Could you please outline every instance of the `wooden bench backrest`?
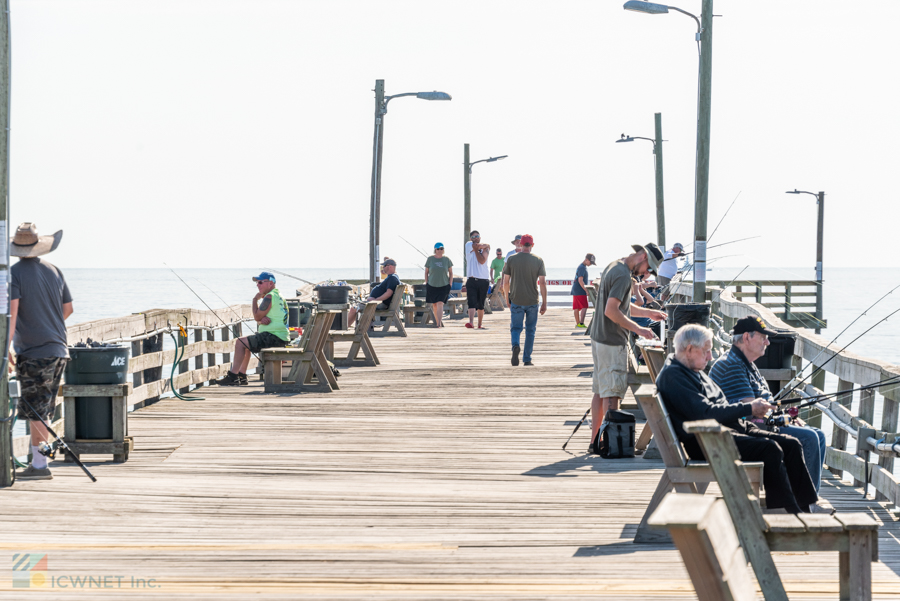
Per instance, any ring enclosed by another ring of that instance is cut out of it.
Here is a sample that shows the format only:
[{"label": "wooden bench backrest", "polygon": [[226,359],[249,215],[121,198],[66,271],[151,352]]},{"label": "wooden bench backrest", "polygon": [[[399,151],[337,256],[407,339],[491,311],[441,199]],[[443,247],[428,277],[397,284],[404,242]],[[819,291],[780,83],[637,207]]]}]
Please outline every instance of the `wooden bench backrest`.
[{"label": "wooden bench backrest", "polygon": [[403,282],[396,287],[392,296],[391,297],[391,301],[387,310],[391,312],[399,313],[399,308],[400,306],[407,287]]},{"label": "wooden bench backrest", "polygon": [[355,329],[355,334],[360,334],[366,332],[374,319],[377,306],[380,301],[368,301],[363,311],[358,318]]},{"label": "wooden bench backrest", "polygon": [[661,347],[656,347],[640,346],[641,351],[644,358],[652,379],[655,382],[658,375],[664,365],[666,357],[665,349]]},{"label": "wooden bench backrest", "polygon": [[659,450],[664,462],[667,467],[683,467],[687,465],[688,460],[675,433],[670,417],[660,395],[656,394],[647,402],[642,403],[646,418],[656,439]]},{"label": "wooden bench backrest", "polygon": [[755,589],[742,546],[726,507],[723,501],[710,496],[675,494],[670,493],[662,501],[648,522],[652,527],[668,529],[681,555],[699,600],[704,601],[720,601],[726,599],[737,601],[750,601],[756,598]]}]

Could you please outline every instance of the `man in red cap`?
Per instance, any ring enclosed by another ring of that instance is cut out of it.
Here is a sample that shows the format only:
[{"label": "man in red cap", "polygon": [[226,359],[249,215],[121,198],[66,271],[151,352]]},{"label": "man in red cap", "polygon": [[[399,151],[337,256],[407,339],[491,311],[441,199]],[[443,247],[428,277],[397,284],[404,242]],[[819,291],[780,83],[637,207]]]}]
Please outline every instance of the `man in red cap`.
[{"label": "man in red cap", "polygon": [[[523,358],[525,366],[533,366],[531,359],[538,315],[546,313],[547,305],[546,272],[543,260],[532,253],[534,242],[532,235],[526,234],[521,237],[521,252],[509,257],[503,269],[503,288],[511,315],[511,320],[512,366],[518,366],[520,349],[519,343],[524,321],[526,335]],[[542,304],[538,307],[538,292],[536,283],[540,285]]]}]

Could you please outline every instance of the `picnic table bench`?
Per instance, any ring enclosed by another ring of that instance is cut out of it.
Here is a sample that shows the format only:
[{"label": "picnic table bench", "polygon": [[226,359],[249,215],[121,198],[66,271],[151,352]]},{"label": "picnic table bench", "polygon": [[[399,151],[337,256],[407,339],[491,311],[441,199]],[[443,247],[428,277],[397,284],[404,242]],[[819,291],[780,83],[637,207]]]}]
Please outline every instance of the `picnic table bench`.
[{"label": "picnic table bench", "polygon": [[[356,327],[344,330],[337,330],[329,329],[326,334],[325,351],[325,357],[339,367],[368,366],[376,366],[380,363],[368,335],[371,324],[374,319],[377,306],[379,301],[366,301],[363,311],[357,315]],[[335,358],[334,342],[347,342],[351,343],[347,356],[343,358]],[[359,351],[363,352],[364,358],[358,358]]]},{"label": "picnic table bench", "polygon": [[[328,392],[339,389],[336,379],[327,362],[324,351],[329,331],[335,318],[341,312],[333,310],[317,310],[311,324],[307,323],[308,333],[305,331],[299,347],[274,348],[264,349],[260,352],[260,358],[264,365],[264,391],[269,392],[302,392],[317,391]],[[283,379],[282,361],[291,361],[292,363],[287,380]]]},{"label": "picnic table bench", "polygon": [[[401,283],[396,288],[390,298],[390,302],[387,309],[381,310],[376,309],[375,313],[375,317],[384,319],[382,324],[376,324],[376,330],[369,335],[378,337],[389,336],[399,336],[406,337],[407,335],[400,312],[404,294],[408,285]],[[393,325],[395,331],[390,331]]]},{"label": "picnic table bench", "polygon": [[449,311],[450,318],[463,318],[467,316],[467,299],[464,297],[454,297],[449,299],[445,305]]},{"label": "picnic table bench", "polygon": [[[408,304],[403,306],[405,327],[424,327],[434,322],[433,306],[432,303],[426,303],[422,306],[417,306],[414,304]],[[419,317],[419,321],[415,320]]]}]

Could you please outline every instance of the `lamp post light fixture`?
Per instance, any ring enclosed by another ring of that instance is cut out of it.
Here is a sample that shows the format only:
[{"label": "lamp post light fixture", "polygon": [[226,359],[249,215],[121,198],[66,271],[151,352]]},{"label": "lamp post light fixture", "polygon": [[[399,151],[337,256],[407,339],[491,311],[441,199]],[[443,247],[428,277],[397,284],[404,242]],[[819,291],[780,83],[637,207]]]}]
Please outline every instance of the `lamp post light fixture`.
[{"label": "lamp post light fixture", "polygon": [[695,251],[693,289],[693,302],[704,302],[706,295],[706,260],[710,138],[711,104],[712,31],[713,13],[713,0],[702,0],[702,11],[699,17],[677,7],[638,0],[630,0],[623,5],[624,10],[649,14],[666,14],[670,11],[678,12],[693,18],[697,25],[697,31],[695,35],[700,56],[699,64],[695,190],[695,228],[694,245]]},{"label": "lamp post light fixture", "polygon": [[444,92],[435,91],[427,92],[414,92],[385,96],[384,89],[384,80],[378,79],[375,85],[375,120],[373,148],[373,161],[371,181],[370,218],[370,241],[369,245],[370,263],[370,272],[369,281],[374,283],[380,280],[380,227],[381,181],[384,121],[389,102],[395,98],[414,96],[419,99],[426,100],[448,101],[452,99],[451,95]]},{"label": "lamp post light fixture", "polygon": [[661,128],[661,113],[655,113],[655,138],[651,138],[636,136],[627,136],[623,133],[617,143],[631,142],[637,139],[650,141],[653,145],[653,149],[655,168],[655,190],[656,196],[657,230],[658,246],[663,249],[666,249],[665,238],[664,191],[663,190],[663,143]]},{"label": "lamp post light fixture", "polygon": [[[824,223],[824,199],[825,193],[821,191],[817,193],[796,190],[785,192],[788,194],[808,194],[816,197],[818,206],[817,225],[816,276],[817,289],[816,292],[816,312],[817,326],[822,323],[823,309],[822,289],[823,277],[823,245]],[[821,333],[821,327],[816,327],[816,334]]]},{"label": "lamp post light fixture", "polygon": [[[469,232],[471,232],[471,176],[473,165],[480,163],[490,163],[505,159],[509,155],[504,155],[476,161],[470,163],[469,156],[469,145],[467,142],[464,146],[464,227],[463,250],[469,239]],[[463,255],[463,275],[465,276],[467,272],[467,258],[464,250]]]}]

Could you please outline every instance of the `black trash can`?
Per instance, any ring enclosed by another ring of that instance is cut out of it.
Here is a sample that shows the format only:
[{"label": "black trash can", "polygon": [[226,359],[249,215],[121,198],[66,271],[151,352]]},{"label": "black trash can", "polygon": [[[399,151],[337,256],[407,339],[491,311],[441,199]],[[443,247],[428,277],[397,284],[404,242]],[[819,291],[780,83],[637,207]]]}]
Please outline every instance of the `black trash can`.
[{"label": "black trash can", "polygon": [[426,303],[427,294],[426,293],[426,284],[417,284],[413,285],[414,301],[415,306],[419,307],[423,307]]},{"label": "black trash can", "polygon": [[[65,368],[65,383],[72,385],[105,384],[125,384],[127,380],[129,349],[124,346],[99,346],[95,347],[69,347],[70,359]],[[75,397],[75,409],[76,439],[85,440],[105,440],[113,438],[112,397]]]},{"label": "black trash can", "polygon": [[670,304],[666,306],[668,316],[667,327],[670,338],[682,325],[693,324],[698,324],[708,328],[711,307],[710,303],[683,303],[681,304]]},{"label": "black trash can", "polygon": [[335,286],[318,285],[314,289],[318,294],[318,304],[347,304],[349,301],[349,295],[352,289],[350,286]]}]

